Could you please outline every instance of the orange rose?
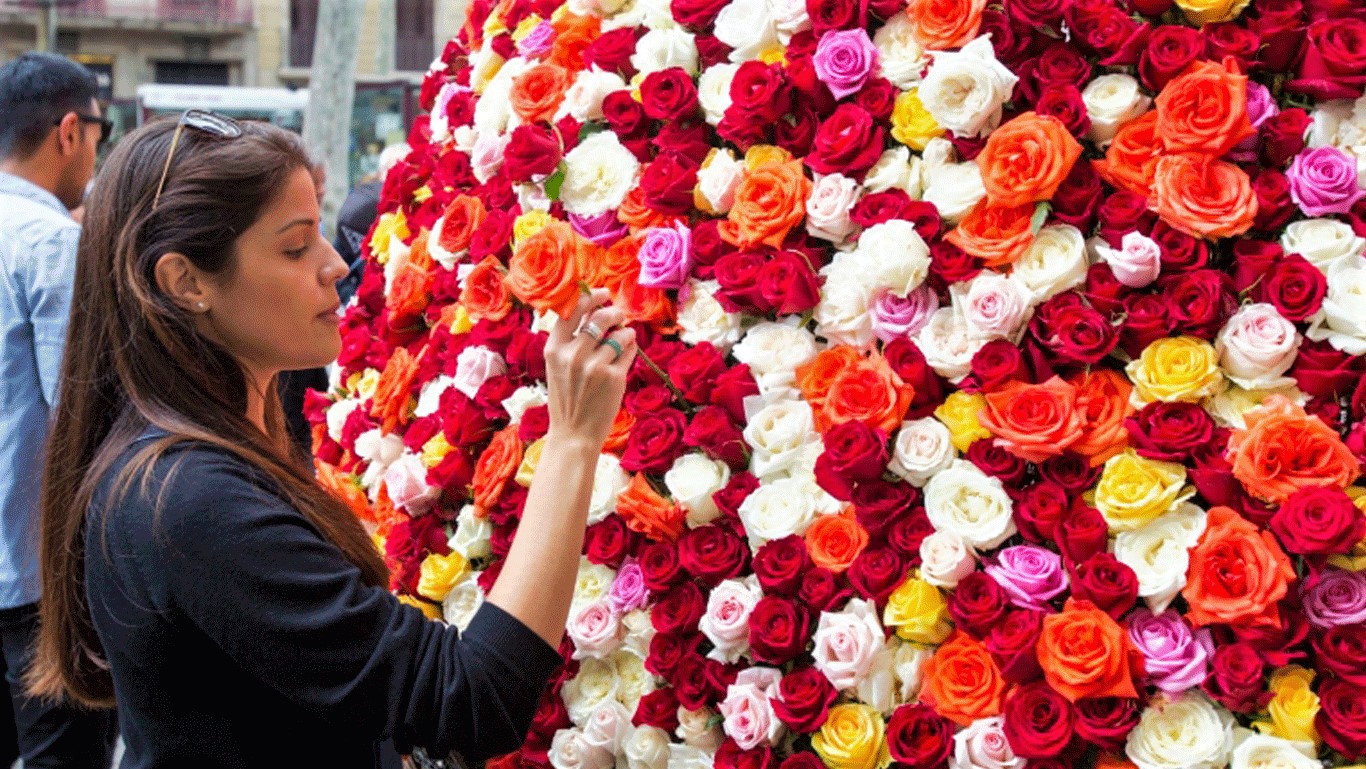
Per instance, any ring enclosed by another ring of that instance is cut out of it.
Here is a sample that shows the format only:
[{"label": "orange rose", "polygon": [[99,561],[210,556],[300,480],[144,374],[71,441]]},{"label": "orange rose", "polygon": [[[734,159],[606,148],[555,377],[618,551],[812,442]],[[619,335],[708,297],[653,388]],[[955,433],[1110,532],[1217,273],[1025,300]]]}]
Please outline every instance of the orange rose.
[{"label": "orange rose", "polygon": [[912,33],[918,43],[926,49],[943,51],[964,46],[978,35],[986,0],[911,0],[905,11],[911,23]]},{"label": "orange rose", "polygon": [[552,25],[557,34],[547,61],[575,73],[585,68],[583,56],[585,49],[600,35],[600,18],[591,14],[581,16],[570,13],[566,13],[552,18]]},{"label": "orange rose", "polygon": [[1071,382],[1077,389],[1076,411],[1082,418],[1082,436],[1070,447],[1072,451],[1089,457],[1091,466],[1099,466],[1107,459],[1122,451],[1127,444],[1128,435],[1124,420],[1135,411],[1129,401],[1132,386],[1125,376],[1111,369],[1097,369],[1074,377]]},{"label": "orange rose", "polygon": [[1204,155],[1190,153],[1164,156],[1156,162],[1150,206],[1172,227],[1195,237],[1217,238],[1241,235],[1251,228],[1258,209],[1257,199],[1251,188],[1250,179],[1243,170],[1234,164]]},{"label": "orange rose", "polygon": [[1231,463],[1233,474],[1253,496],[1279,504],[1299,488],[1314,486],[1348,487],[1358,476],[1361,470],[1358,460],[1329,426],[1280,395],[1271,395],[1260,405],[1244,414],[1247,430],[1235,430],[1230,437],[1226,455]]},{"label": "orange rose", "polygon": [[413,240],[409,256],[397,270],[386,300],[391,328],[402,329],[416,325],[431,300],[431,290],[435,277],[432,269],[433,263],[427,245],[430,234],[424,233]]},{"label": "orange rose", "polygon": [[636,281],[640,271],[638,256],[640,246],[644,239],[644,235],[630,235],[619,240],[607,249],[598,249],[589,253],[596,257],[587,259],[581,268],[585,280],[594,287],[604,287],[614,292],[626,281]]},{"label": "orange rose", "polygon": [[370,523],[375,523],[376,519],[364,491],[354,475],[341,471],[329,463],[315,459],[314,464],[318,481],[321,486],[346,504],[349,509],[361,520]]},{"label": "orange rose", "polygon": [[481,198],[460,194],[445,209],[438,232],[438,245],[443,249],[458,256],[468,249],[475,231],[482,225],[487,216],[487,211]]},{"label": "orange rose", "polygon": [[1132,677],[1142,674],[1142,656],[1129,639],[1127,633],[1106,613],[1085,600],[1068,599],[1063,612],[1046,616],[1043,621],[1043,631],[1036,644],[1036,652],[1046,680],[1053,688],[1073,702],[1084,697],[1138,697]]},{"label": "orange rose", "polygon": [[736,189],[735,200],[728,214],[728,219],[719,225],[720,237],[741,249],[747,249],[762,245],[779,248],[790,231],[802,222],[805,216],[805,204],[813,186],[803,173],[803,164],[799,159],[781,163],[771,162],[747,172]]},{"label": "orange rose", "polygon": [[686,512],[683,507],[667,499],[654,490],[644,475],[636,473],[627,488],[618,495],[616,507],[617,513],[626,521],[628,528],[641,534],[653,541],[667,540],[675,542],[685,529]]},{"label": "orange rose", "polygon": [[471,482],[475,514],[481,517],[498,501],[508,481],[514,477],[523,459],[523,446],[518,434],[518,426],[513,424],[495,433],[489,445],[481,454],[476,464]]},{"label": "orange rose", "polygon": [[892,434],[901,423],[914,396],[914,388],[900,378],[881,355],[874,353],[844,368],[835,376],[822,403],[821,410],[815,414],[815,425],[821,433],[834,425],[852,421],[860,422],[887,435]]},{"label": "orange rose", "polygon": [[1010,207],[993,206],[985,197],[975,205],[960,221],[956,228],[943,238],[970,255],[983,259],[988,267],[1003,266],[1015,262],[1033,242],[1032,218],[1036,207],[1032,204]]},{"label": "orange rose", "polygon": [[527,123],[551,122],[574,78],[570,71],[558,64],[542,63],[531,67],[514,78],[509,96],[511,109]]},{"label": "orange rose", "polygon": [[979,423],[994,435],[996,445],[1029,462],[1040,463],[1050,457],[1060,455],[1082,436],[1083,418],[1076,408],[1076,387],[1055,376],[1041,384],[1030,384],[1014,380],[997,391],[986,395],[986,408],[977,414]]},{"label": "orange rose", "polygon": [[663,289],[640,286],[635,275],[618,284],[613,293],[613,304],[625,311],[627,323],[642,322],[657,326],[660,332],[667,333],[672,327],[675,316],[675,304],[668,291]]},{"label": "orange rose", "polygon": [[1041,116],[1031,111],[1023,113],[992,132],[977,159],[988,198],[994,206],[1003,207],[1019,206],[1051,199],[1082,153],[1082,147],[1057,117]]},{"label": "orange rose", "polygon": [[1228,507],[1215,507],[1208,512],[1206,527],[1198,543],[1191,551],[1186,587],[1181,591],[1188,604],[1187,619],[1196,627],[1215,623],[1256,627],[1261,626],[1281,627],[1277,604],[1287,593],[1289,584],[1296,579],[1295,570],[1271,532],[1262,530]]},{"label": "orange rose", "polygon": [[[381,538],[387,538],[392,528],[398,524],[411,519],[407,514],[397,509],[387,491],[387,484],[381,480],[373,509],[376,522],[374,534]],[[390,568],[395,568],[393,563]]]},{"label": "orange rose", "polygon": [[411,413],[410,404],[413,385],[419,371],[421,361],[426,352],[426,347],[416,356],[411,355],[406,348],[399,347],[395,350],[380,376],[372,400],[370,414],[381,421],[381,434],[392,433]]},{"label": "orange rose", "polygon": [[834,382],[843,371],[860,361],[862,357],[858,350],[848,345],[836,345],[820,352],[809,361],[796,367],[795,372],[796,383],[803,397],[818,417],[823,410],[826,397]]},{"label": "orange rose", "polygon": [[1157,115],[1155,111],[1151,111],[1121,126],[1106,151],[1105,158],[1092,161],[1096,172],[1110,184],[1146,197],[1150,195],[1156,163],[1161,154],[1161,147],[1156,133]]},{"label": "orange rose", "polygon": [[505,279],[511,292],[522,301],[540,310],[552,310],[562,317],[568,317],[577,303],[580,293],[577,265],[581,260],[579,254],[581,239],[564,221],[552,221],[541,230],[520,243],[509,264],[509,271]]},{"label": "orange rose", "polygon": [[842,514],[819,516],[807,529],[804,536],[807,549],[815,565],[836,573],[843,573],[867,546],[869,541],[868,534],[855,518],[853,508],[848,508]]},{"label": "orange rose", "polygon": [[1096,759],[1095,769],[1137,769],[1137,766],[1126,758],[1109,754],[1099,754]]},{"label": "orange rose", "polygon": [[1243,139],[1256,134],[1247,115],[1246,91],[1248,78],[1237,71],[1236,61],[1230,58],[1222,64],[1209,61],[1197,61],[1165,86],[1155,100],[1157,119],[1156,132],[1167,153],[1198,152],[1217,158],[1225,154]]},{"label": "orange rose", "polygon": [[511,294],[504,280],[503,267],[501,263],[496,257],[489,255],[473,268],[466,278],[459,300],[473,320],[485,319],[496,321],[503,319],[511,310]]},{"label": "orange rose", "polygon": [[645,193],[643,188],[637,186],[630,190],[616,212],[618,221],[627,226],[633,234],[639,233],[643,230],[655,227],[669,227],[673,222],[684,221],[681,217],[666,215],[646,203],[644,197]]},{"label": "orange rose", "polygon": [[991,654],[981,642],[960,631],[955,631],[924,665],[920,700],[934,709],[941,715],[962,726],[968,726],[974,720],[998,715],[1002,709],[1006,683]]},{"label": "orange rose", "polygon": [[624,449],[629,438],[630,432],[636,421],[635,416],[623,407],[617,413],[603,447],[603,451],[607,453],[620,454]]}]

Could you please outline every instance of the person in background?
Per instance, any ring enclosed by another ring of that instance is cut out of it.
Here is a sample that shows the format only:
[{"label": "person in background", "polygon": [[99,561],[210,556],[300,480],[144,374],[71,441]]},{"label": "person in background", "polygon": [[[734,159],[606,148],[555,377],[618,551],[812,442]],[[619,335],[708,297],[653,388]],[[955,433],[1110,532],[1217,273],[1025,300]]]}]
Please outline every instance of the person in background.
[{"label": "person in background", "polygon": [[95,77],[84,66],[58,55],[28,52],[0,68],[0,278],[0,494],[0,645],[18,749],[25,767],[109,767],[112,756],[116,722],[111,712],[92,712],[28,696],[22,685],[37,627],[41,589],[38,533],[39,489],[45,440],[58,393],[58,374],[67,334],[80,227],[69,211],[80,210],[87,185],[93,175],[97,149],[111,126],[102,116]]}]

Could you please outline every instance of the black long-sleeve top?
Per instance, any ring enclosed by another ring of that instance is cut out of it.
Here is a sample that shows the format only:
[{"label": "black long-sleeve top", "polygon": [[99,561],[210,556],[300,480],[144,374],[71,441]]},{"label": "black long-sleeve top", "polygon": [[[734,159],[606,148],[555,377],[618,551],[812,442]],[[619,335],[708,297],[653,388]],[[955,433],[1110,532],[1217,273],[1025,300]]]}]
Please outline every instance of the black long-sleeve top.
[{"label": "black long-sleeve top", "polygon": [[125,748],[122,769],[162,769],[170,767],[376,767],[379,742],[391,738],[401,751],[420,745],[436,756],[455,750],[471,761],[500,754],[520,746],[543,688],[562,662],[555,650],[504,610],[485,602],[464,633],[430,620],[380,587],[365,586],[357,569],[301,515],[274,493],[261,473],[230,453],[198,444],[171,449],[154,464],[151,483],[107,504],[113,479],[137,448],[157,434],[150,431],[128,449],[100,484],[87,519],[86,589],[93,620],[111,668]]}]

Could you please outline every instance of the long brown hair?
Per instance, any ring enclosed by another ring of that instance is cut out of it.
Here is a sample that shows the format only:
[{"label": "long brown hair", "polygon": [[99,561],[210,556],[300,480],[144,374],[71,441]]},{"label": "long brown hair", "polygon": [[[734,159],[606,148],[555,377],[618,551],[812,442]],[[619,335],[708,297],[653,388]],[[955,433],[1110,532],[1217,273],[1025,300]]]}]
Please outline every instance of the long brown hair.
[{"label": "long brown hair", "polygon": [[42,595],[36,653],[27,678],[31,693],[97,707],[114,705],[112,679],[88,609],[84,588],[87,512],[96,488],[117,459],[150,424],[169,434],[139,451],[121,472],[113,487],[127,491],[136,472],[147,478],[153,462],[177,443],[198,442],[230,451],[267,475],[282,498],[295,507],[375,585],[385,584],[388,575],[382,558],[355,515],[317,484],[308,465],[292,453],[274,383],[266,388],[267,434],[247,418],[248,375],[228,351],[197,332],[191,316],[160,290],[154,272],[159,257],[170,252],[184,253],[199,269],[229,280],[237,264],[235,241],[258,217],[292,172],[312,166],[300,139],[291,132],[263,123],[242,123],[243,135],[228,140],[185,127],[156,209],[152,203],[172,141],[176,121],[161,120],[142,127],[120,141],[107,160],[90,199],[79,244],[72,309],[60,379],[59,400],[48,441],[42,486],[40,552]]}]

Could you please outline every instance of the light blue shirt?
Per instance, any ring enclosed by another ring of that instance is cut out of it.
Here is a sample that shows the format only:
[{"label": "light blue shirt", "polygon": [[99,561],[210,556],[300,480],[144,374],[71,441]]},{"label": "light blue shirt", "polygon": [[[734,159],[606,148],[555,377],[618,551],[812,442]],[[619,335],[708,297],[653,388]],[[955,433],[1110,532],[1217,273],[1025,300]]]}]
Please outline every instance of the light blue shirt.
[{"label": "light blue shirt", "polygon": [[0,609],[34,603],[40,596],[39,568],[38,503],[48,419],[54,405],[74,282],[77,244],[81,229],[55,195],[21,178],[0,172]]}]

